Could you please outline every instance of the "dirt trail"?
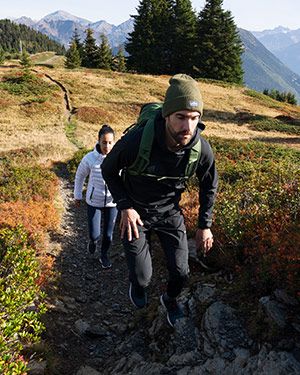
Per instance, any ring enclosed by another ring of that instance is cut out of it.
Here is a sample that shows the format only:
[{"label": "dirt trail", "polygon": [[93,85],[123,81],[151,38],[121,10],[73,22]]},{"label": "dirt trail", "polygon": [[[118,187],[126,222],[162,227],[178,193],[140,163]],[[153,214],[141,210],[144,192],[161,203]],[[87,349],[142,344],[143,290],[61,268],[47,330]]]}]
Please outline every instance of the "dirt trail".
[{"label": "dirt trail", "polygon": [[50,253],[56,258],[55,267],[56,281],[49,285],[47,289],[49,310],[44,319],[46,327],[44,339],[50,349],[51,355],[49,374],[75,374],[82,365],[88,365],[98,368],[109,358],[115,345],[121,342],[135,311],[129,304],[127,293],[127,269],[123,255],[122,248],[118,238],[115,239],[111,252],[113,267],[109,270],[103,270],[98,259],[99,255],[98,251],[92,256],[86,251],[87,233],[86,208],[84,203],[78,210],[73,203],[72,186],[65,177],[61,177],[61,192],[64,202],[64,209],[63,220],[60,233],[55,235],[52,239]]}]

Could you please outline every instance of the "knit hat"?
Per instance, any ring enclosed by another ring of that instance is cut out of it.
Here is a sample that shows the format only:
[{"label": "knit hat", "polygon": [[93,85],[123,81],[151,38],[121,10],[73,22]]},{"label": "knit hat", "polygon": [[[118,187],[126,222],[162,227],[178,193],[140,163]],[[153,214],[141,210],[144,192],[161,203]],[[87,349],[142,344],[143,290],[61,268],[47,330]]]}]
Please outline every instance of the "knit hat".
[{"label": "knit hat", "polygon": [[162,113],[163,117],[167,117],[169,115],[173,113],[181,110],[185,110],[198,111],[202,116],[203,106],[202,97],[197,82],[191,77],[185,74],[177,74],[170,78],[169,82],[170,86],[168,88],[166,92],[165,98],[162,109]]}]

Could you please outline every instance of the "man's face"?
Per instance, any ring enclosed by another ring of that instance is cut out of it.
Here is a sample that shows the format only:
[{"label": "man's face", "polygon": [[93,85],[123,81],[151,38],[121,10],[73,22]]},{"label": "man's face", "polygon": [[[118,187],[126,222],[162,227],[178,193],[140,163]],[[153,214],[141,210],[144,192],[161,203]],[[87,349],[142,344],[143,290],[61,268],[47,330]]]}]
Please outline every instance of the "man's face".
[{"label": "man's face", "polygon": [[165,118],[166,122],[167,143],[172,143],[168,146],[176,145],[180,146],[184,146],[188,144],[193,136],[198,123],[200,117],[200,113],[196,111],[183,110],[173,113]]}]

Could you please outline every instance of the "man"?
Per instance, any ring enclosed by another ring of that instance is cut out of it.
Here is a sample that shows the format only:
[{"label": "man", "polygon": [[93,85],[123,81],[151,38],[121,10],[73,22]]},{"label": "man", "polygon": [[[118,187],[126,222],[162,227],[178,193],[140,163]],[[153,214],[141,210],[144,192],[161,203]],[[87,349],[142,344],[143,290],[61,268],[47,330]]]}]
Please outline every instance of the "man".
[{"label": "man", "polygon": [[196,166],[196,175],[199,181],[199,199],[200,203],[198,229],[196,233],[196,244],[198,248],[202,248],[205,254],[210,251],[213,244],[213,237],[210,229],[212,222],[212,212],[217,186],[217,175],[214,158],[210,145],[200,136],[200,132],[206,127],[200,122],[203,106],[201,94],[196,81],[186,74],[177,74],[170,79],[162,109],[155,118],[154,125],[154,136],[150,158],[145,174],[132,174],[129,167],[133,164],[137,157],[142,136],[143,129],[126,133],[116,144],[112,151],[108,155],[102,165],[103,176],[121,213],[120,226],[121,235],[129,269],[129,296],[132,303],[138,308],[144,308],[147,303],[146,287],[149,285],[152,274],[152,263],[148,240],[150,230],[154,230],[159,238],[166,257],[169,279],[166,292],[160,297],[160,301],[167,311],[167,318],[170,325],[174,326],[175,322],[183,316],[182,310],[176,299],[183,287],[189,271],[188,262],[188,250],[186,230],[183,217],[179,205],[181,194],[184,190],[186,182],[185,173],[191,150],[200,141],[201,150]]}]

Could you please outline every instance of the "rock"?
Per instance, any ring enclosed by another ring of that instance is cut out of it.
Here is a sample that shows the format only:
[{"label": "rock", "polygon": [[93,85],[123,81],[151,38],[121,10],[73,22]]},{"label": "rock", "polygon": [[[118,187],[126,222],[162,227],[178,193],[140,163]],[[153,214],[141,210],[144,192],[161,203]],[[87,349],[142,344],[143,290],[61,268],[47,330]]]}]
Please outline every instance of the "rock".
[{"label": "rock", "polygon": [[277,301],[282,303],[286,305],[293,306],[298,306],[299,304],[299,302],[293,297],[288,294],[286,290],[282,289],[276,289],[273,294],[274,294],[274,296]]},{"label": "rock", "polygon": [[84,334],[90,327],[89,323],[88,323],[85,321],[81,319],[80,319],[76,321],[75,324],[76,331],[80,334]]},{"label": "rock", "polygon": [[174,334],[173,345],[176,350],[176,354],[179,355],[189,352],[193,351],[197,347],[198,341],[196,335],[196,328],[190,318],[184,317],[176,322],[174,328]]},{"label": "rock", "polygon": [[45,361],[30,360],[28,364],[28,375],[42,375],[46,373],[47,362]]},{"label": "rock", "polygon": [[202,320],[203,336],[206,343],[206,350],[209,349],[209,353],[211,356],[213,349],[215,353],[219,353],[224,359],[233,360],[236,356],[233,349],[237,350],[241,348],[248,349],[252,346],[252,341],[249,337],[246,331],[237,317],[236,318],[235,310],[221,302],[214,302],[206,311]]},{"label": "rock", "polygon": [[204,362],[204,356],[200,354],[200,352],[199,351],[195,349],[195,350],[178,355],[179,354],[175,354],[171,356],[166,364],[168,366],[186,366],[184,365],[194,366],[198,365]]},{"label": "rock", "polygon": [[88,366],[82,366],[76,373],[76,375],[100,375],[102,374],[93,368]]},{"label": "rock", "polygon": [[108,335],[108,332],[104,329],[101,327],[97,326],[91,327],[88,325],[84,332],[86,336],[90,337],[91,338],[97,338],[104,337]]},{"label": "rock", "polygon": [[269,319],[282,329],[286,326],[287,322],[287,316],[286,311],[283,305],[280,303],[276,301],[271,300],[271,296],[266,296],[261,298],[260,299],[259,301],[262,306]]}]

